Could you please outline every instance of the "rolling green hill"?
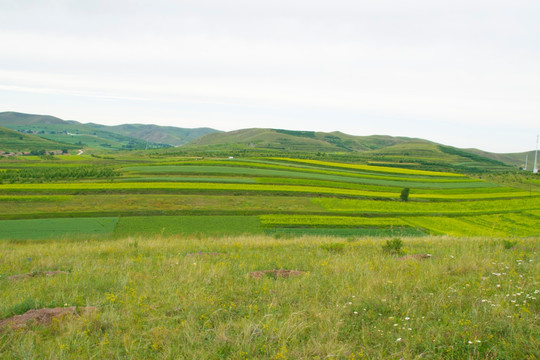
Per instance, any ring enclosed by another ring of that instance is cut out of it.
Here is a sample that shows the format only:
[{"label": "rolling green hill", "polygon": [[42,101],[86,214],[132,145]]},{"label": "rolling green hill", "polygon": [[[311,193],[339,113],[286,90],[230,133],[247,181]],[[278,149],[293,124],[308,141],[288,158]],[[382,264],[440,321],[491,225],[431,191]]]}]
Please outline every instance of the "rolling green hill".
[{"label": "rolling green hill", "polygon": [[66,121],[51,116],[35,115],[11,112],[4,112],[0,114],[0,126],[27,133],[33,134],[45,139],[71,144],[80,148],[85,147],[116,150],[143,149],[146,147],[146,141],[125,136],[106,131],[95,129],[84,124],[74,121]]},{"label": "rolling green hill", "polygon": [[8,153],[11,152],[26,152],[39,151],[43,150],[48,151],[68,149],[74,149],[74,146],[53,141],[42,138],[41,137],[29,134],[24,134],[4,127],[0,127],[0,151]]},{"label": "rolling green hill", "polygon": [[217,133],[204,136],[190,143],[190,145],[197,146],[202,146],[214,149],[233,147],[235,148],[280,150],[312,152],[357,152],[376,149],[412,140],[408,138],[402,137],[378,136],[379,135],[362,137],[349,135],[337,131],[331,133],[307,131],[297,131],[277,129],[260,129],[259,128],[238,130],[224,133]]},{"label": "rolling green hill", "polygon": [[184,144],[198,137],[218,130],[206,128],[190,129],[152,125],[131,124],[114,126],[108,126],[96,124],[83,124],[76,121],[67,121],[52,116],[27,114],[14,112],[0,112],[0,126],[21,132],[33,134],[45,139],[71,144],[77,147],[87,147],[100,149],[121,150],[126,150],[169,147]]},{"label": "rolling green hill", "polygon": [[189,142],[207,134],[219,132],[218,130],[207,128],[195,128],[191,129],[168,126],[161,126],[150,124],[126,124],[114,126],[107,126],[93,123],[87,125],[97,129],[108,131],[117,134],[143,140],[149,141],[153,143],[167,144],[175,146],[183,145]]},{"label": "rolling green hill", "polygon": [[511,171],[516,162],[506,163],[500,160],[511,159],[511,157],[497,158],[496,154],[484,153],[479,153],[443,145],[420,139],[403,137],[396,137],[376,135],[370,136],[355,136],[337,132],[326,133],[322,132],[300,131],[293,131],[277,129],[246,129],[223,133],[217,133],[204,136],[190,143],[186,149],[192,149],[205,150],[209,152],[228,151],[236,150],[250,153],[287,152],[317,154],[324,157],[342,161],[362,161],[383,166],[394,166],[449,171],[480,172],[496,170],[501,171]]}]

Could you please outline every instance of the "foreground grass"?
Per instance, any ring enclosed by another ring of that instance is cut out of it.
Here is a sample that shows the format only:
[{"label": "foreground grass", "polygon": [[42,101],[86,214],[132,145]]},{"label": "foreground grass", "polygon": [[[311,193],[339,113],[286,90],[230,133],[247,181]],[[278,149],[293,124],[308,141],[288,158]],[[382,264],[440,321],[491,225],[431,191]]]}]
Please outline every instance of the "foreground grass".
[{"label": "foreground grass", "polygon": [[[0,330],[0,358],[66,358],[275,359],[354,359],[365,358],[416,359],[534,359],[539,355],[540,271],[538,252],[540,243],[538,238],[522,239],[515,245],[500,239],[432,237],[404,239],[408,254],[430,253],[432,258],[425,260],[397,260],[397,256],[381,251],[386,239],[362,238],[339,239],[328,237],[277,238],[260,236],[241,236],[216,238],[150,237],[99,241],[0,242],[0,319],[44,306],[98,306],[98,312],[53,322],[50,326],[32,325],[26,330]],[[266,277],[255,279],[248,276],[248,272],[268,269],[290,269],[307,271],[303,275],[287,278]],[[69,274],[10,281],[7,276],[44,270],[67,270]],[[199,252],[223,253],[210,255],[188,255]]]}]

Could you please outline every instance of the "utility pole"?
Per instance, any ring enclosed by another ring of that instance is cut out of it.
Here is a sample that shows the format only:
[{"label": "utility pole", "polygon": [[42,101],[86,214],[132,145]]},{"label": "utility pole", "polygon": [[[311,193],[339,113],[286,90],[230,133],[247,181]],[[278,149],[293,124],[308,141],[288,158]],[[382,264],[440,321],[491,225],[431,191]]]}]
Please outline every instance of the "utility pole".
[{"label": "utility pole", "polygon": [[534,164],[533,168],[533,172],[534,174],[538,173],[537,161],[538,147],[538,143],[539,135],[537,135],[536,149],[535,154]]}]

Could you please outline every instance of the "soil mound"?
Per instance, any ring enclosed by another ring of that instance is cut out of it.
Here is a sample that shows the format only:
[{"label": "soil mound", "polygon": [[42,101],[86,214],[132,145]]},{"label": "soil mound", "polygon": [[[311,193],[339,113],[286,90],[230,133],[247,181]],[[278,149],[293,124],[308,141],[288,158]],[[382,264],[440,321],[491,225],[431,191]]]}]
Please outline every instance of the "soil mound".
[{"label": "soil mound", "polygon": [[54,276],[58,274],[69,274],[68,272],[64,271],[38,271],[40,272],[35,272],[10,276],[7,278],[10,280],[15,281],[26,278],[41,276],[46,276],[50,277]]},{"label": "soil mound", "polygon": [[257,271],[249,273],[249,276],[255,278],[262,278],[263,276],[268,275],[276,277],[287,278],[291,276],[298,276],[304,273],[305,273],[305,271],[293,270],[281,269],[277,269],[279,270],[267,270]]},{"label": "soil mound", "polygon": [[397,260],[408,260],[412,259],[417,260],[423,260],[431,258],[433,256],[430,254],[412,254],[397,258]]},{"label": "soil mound", "polygon": [[76,309],[73,305],[72,307],[68,307],[46,308],[34,310],[30,310],[21,315],[16,315],[6,319],[0,320],[0,329],[6,326],[9,326],[13,329],[17,329],[26,327],[29,324],[33,323],[41,325],[47,325],[51,323],[52,319],[56,318],[60,318],[68,316],[78,316],[78,312],[91,312],[96,310],[98,308],[92,307],[84,307]]}]

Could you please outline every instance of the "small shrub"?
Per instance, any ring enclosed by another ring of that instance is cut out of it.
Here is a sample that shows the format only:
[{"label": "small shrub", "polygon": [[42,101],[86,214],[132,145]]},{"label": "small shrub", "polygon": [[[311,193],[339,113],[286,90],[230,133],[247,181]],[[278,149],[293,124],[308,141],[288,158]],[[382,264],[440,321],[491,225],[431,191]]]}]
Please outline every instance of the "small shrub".
[{"label": "small shrub", "polygon": [[324,250],[332,252],[343,252],[345,248],[345,244],[343,243],[330,243],[328,244],[322,244],[320,247]]},{"label": "small shrub", "polygon": [[517,245],[517,240],[512,241],[512,240],[503,239],[502,243],[504,248],[508,250],[511,249]]},{"label": "small shrub", "polygon": [[390,240],[387,240],[385,244],[382,246],[383,252],[390,254],[402,254],[403,252],[403,241],[399,238],[394,238]]}]

